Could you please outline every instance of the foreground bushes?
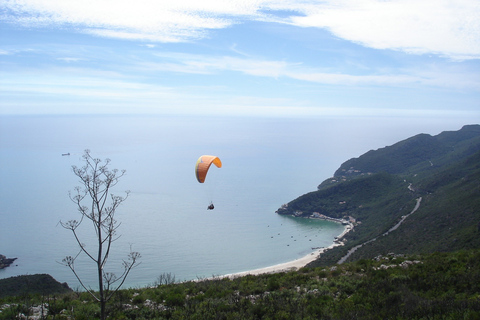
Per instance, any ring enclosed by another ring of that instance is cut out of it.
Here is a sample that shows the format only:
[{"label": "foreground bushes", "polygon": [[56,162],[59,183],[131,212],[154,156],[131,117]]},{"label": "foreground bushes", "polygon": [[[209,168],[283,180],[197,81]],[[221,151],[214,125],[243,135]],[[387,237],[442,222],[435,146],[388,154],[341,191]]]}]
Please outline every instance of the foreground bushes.
[{"label": "foreground bushes", "polygon": [[[472,250],[453,253],[439,253],[418,257],[408,257],[393,255],[326,268],[304,269],[294,272],[226,279],[213,279],[161,285],[151,288],[121,290],[108,310],[110,319],[388,319],[480,319],[480,250]],[[12,315],[27,314],[30,306],[44,302],[48,313],[43,319],[98,319],[99,310],[96,303],[83,293],[71,293],[60,296],[35,296],[6,298],[0,301],[0,305],[4,304],[0,319],[12,319]]]}]

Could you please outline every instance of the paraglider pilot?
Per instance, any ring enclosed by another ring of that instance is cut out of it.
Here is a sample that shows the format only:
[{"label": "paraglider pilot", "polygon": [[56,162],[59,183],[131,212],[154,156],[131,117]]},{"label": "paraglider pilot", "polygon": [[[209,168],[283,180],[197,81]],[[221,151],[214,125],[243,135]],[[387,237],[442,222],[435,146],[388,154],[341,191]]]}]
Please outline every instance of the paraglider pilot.
[{"label": "paraglider pilot", "polygon": [[[217,167],[220,168],[222,167],[222,163],[220,159],[218,157],[210,155],[203,155],[198,158],[198,159],[195,166],[195,174],[198,182],[200,183],[204,183],[207,173],[212,163]],[[207,210],[213,210],[214,206],[212,202],[210,202],[210,204],[207,208]]]}]

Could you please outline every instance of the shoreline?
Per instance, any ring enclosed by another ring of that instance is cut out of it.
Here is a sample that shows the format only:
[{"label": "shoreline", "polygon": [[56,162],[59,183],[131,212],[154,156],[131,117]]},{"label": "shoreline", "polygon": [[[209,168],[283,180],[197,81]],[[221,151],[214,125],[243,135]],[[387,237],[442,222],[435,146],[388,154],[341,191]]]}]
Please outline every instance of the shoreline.
[{"label": "shoreline", "polygon": [[301,268],[314,261],[322,254],[328,250],[338,246],[342,246],[345,244],[341,240],[347,233],[351,231],[354,227],[352,223],[348,223],[345,227],[344,231],[338,236],[330,246],[322,248],[316,249],[312,252],[305,256],[294,260],[278,264],[271,266],[246,271],[223,275],[216,278],[229,278],[231,279],[248,275],[258,275],[272,273],[278,273],[282,272],[295,271]]}]

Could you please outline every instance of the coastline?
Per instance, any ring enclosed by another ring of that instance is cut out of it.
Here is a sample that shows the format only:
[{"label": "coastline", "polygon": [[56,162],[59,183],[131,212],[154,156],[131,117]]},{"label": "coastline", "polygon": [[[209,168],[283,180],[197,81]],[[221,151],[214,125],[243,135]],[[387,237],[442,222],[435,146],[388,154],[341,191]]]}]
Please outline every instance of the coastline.
[{"label": "coastline", "polygon": [[317,259],[319,256],[328,250],[338,246],[343,246],[344,244],[341,240],[347,233],[351,231],[354,227],[352,223],[348,223],[345,227],[344,231],[336,238],[333,244],[327,247],[316,249],[312,252],[305,256],[294,260],[279,264],[262,268],[219,276],[218,278],[228,278],[232,279],[238,277],[242,277],[248,275],[257,275],[271,273],[278,273],[282,272],[295,271],[303,267]]}]

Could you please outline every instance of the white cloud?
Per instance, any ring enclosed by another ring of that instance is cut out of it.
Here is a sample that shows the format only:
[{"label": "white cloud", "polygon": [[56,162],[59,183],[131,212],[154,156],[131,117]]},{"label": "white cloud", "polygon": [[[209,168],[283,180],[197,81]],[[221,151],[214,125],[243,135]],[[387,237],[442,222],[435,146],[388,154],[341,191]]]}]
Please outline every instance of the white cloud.
[{"label": "white cloud", "polygon": [[174,42],[187,41],[204,37],[210,29],[219,29],[250,20],[272,21],[306,27],[327,28],[338,37],[377,49],[394,49],[419,54],[432,52],[458,59],[480,58],[480,2],[476,0],[268,0],[135,0],[101,0],[89,1],[67,0],[5,0],[0,3],[1,20],[33,26],[59,26],[71,25],[88,33],[100,36],[128,39],[137,39],[156,42]]},{"label": "white cloud", "polygon": [[291,17],[290,22],[296,26],[327,28],[338,37],[356,42],[368,47],[379,49],[394,49],[419,54],[432,52],[459,59],[480,58],[480,2],[476,0],[361,0],[354,1],[343,0],[335,0],[316,5],[309,5],[303,8],[304,16]]},{"label": "white cloud", "polygon": [[232,1],[214,0],[206,1],[184,0],[165,0],[161,1],[153,0],[139,0],[135,1],[125,0],[99,0],[93,1],[63,0],[5,0],[0,6],[3,11],[3,19],[31,26],[70,25],[83,28],[84,31],[102,36],[168,42],[182,41],[203,36],[203,30],[224,28],[235,22],[227,16],[234,17],[255,14],[256,8],[256,1]]}]

